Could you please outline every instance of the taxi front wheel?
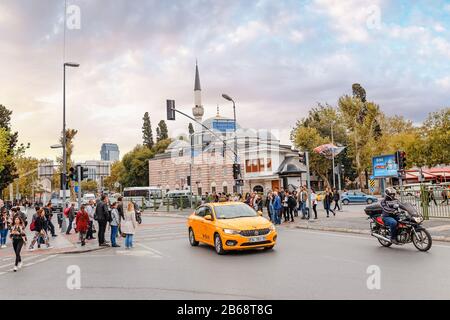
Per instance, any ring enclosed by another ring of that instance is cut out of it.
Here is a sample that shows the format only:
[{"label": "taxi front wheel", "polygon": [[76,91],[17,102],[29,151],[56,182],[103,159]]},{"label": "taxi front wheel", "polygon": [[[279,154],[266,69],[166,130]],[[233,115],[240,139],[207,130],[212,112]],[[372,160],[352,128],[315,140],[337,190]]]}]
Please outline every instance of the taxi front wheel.
[{"label": "taxi front wheel", "polygon": [[189,241],[192,247],[193,246],[198,246],[199,244],[199,242],[195,240],[194,232],[193,232],[192,228],[189,228]]},{"label": "taxi front wheel", "polygon": [[214,244],[215,250],[217,254],[222,255],[226,252],[225,251],[223,248],[222,241],[219,234],[216,233],[214,237]]}]

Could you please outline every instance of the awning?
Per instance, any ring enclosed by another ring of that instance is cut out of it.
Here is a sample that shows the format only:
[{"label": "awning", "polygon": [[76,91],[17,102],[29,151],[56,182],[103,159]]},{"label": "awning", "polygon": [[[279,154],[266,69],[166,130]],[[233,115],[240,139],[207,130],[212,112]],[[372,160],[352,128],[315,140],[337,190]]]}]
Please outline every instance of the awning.
[{"label": "awning", "polygon": [[298,176],[302,174],[302,173],[306,173],[307,171],[305,166],[299,162],[299,158],[297,157],[286,157],[280,165],[276,173],[280,176]]}]

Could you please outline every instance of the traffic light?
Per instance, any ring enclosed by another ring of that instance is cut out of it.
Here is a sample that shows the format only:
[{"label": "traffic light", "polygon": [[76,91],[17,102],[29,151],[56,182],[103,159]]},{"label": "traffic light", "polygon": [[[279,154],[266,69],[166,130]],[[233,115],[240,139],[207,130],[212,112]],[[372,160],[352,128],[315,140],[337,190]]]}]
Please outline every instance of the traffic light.
[{"label": "traffic light", "polygon": [[67,180],[72,181],[77,181],[77,173],[76,171],[72,166],[69,170],[68,178],[70,178]]},{"label": "traffic light", "polygon": [[88,179],[88,168],[86,167],[81,166],[80,170],[81,172],[81,180],[85,180]]},{"label": "traffic light", "polygon": [[298,153],[299,155],[299,162],[302,164],[306,165],[306,156],[304,152],[300,152]]},{"label": "traffic light", "polygon": [[235,180],[239,179],[239,178],[241,174],[241,168],[240,164],[235,164],[237,163],[233,164],[233,177]]},{"label": "traffic light", "polygon": [[191,176],[187,176],[187,185],[190,186],[191,186]]},{"label": "traffic light", "polygon": [[168,100],[166,101],[167,107],[167,120],[175,120],[175,100]]},{"label": "traffic light", "polygon": [[401,171],[405,170],[407,165],[406,152],[402,151],[397,151],[396,154],[396,162],[398,166],[398,170]]}]

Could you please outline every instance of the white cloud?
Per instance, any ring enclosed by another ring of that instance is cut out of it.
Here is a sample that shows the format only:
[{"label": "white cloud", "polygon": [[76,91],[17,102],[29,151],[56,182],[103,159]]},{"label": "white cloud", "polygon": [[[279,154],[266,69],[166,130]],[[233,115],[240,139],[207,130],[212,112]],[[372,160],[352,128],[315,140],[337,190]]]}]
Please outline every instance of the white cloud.
[{"label": "white cloud", "polygon": [[441,37],[437,37],[432,40],[432,43],[436,48],[439,53],[448,57],[450,57],[450,42],[445,39]]},{"label": "white cloud", "polygon": [[441,26],[443,25],[438,23],[434,25],[434,30],[437,32],[442,33],[440,32],[445,32],[446,30],[447,29],[443,26]]},{"label": "white cloud", "polygon": [[380,7],[380,0],[315,0],[315,3],[319,11],[325,13],[331,17],[330,26],[339,32],[339,40],[343,42],[364,42],[370,39],[369,27],[372,26],[377,30],[379,21],[377,21],[380,17],[377,15]]},{"label": "white cloud", "polygon": [[445,76],[447,77],[440,78],[435,81],[435,83],[443,89],[449,90],[450,88],[450,76]]},{"label": "white cloud", "polygon": [[296,43],[300,43],[304,41],[305,37],[304,33],[301,32],[297,30],[292,30],[294,31],[291,31],[289,38],[292,42]]}]

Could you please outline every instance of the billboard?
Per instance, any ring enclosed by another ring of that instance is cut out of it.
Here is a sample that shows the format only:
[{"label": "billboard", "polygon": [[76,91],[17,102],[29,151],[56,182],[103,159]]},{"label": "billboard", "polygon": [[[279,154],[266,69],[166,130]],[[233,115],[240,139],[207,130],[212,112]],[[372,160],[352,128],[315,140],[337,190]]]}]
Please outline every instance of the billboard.
[{"label": "billboard", "polygon": [[373,177],[375,178],[390,177],[398,177],[398,165],[396,161],[394,153],[393,155],[387,155],[377,156],[372,158],[373,173]]},{"label": "billboard", "polygon": [[222,132],[234,131],[235,125],[235,124],[234,120],[222,119],[218,120],[214,120],[212,123],[212,129],[215,130]]}]

